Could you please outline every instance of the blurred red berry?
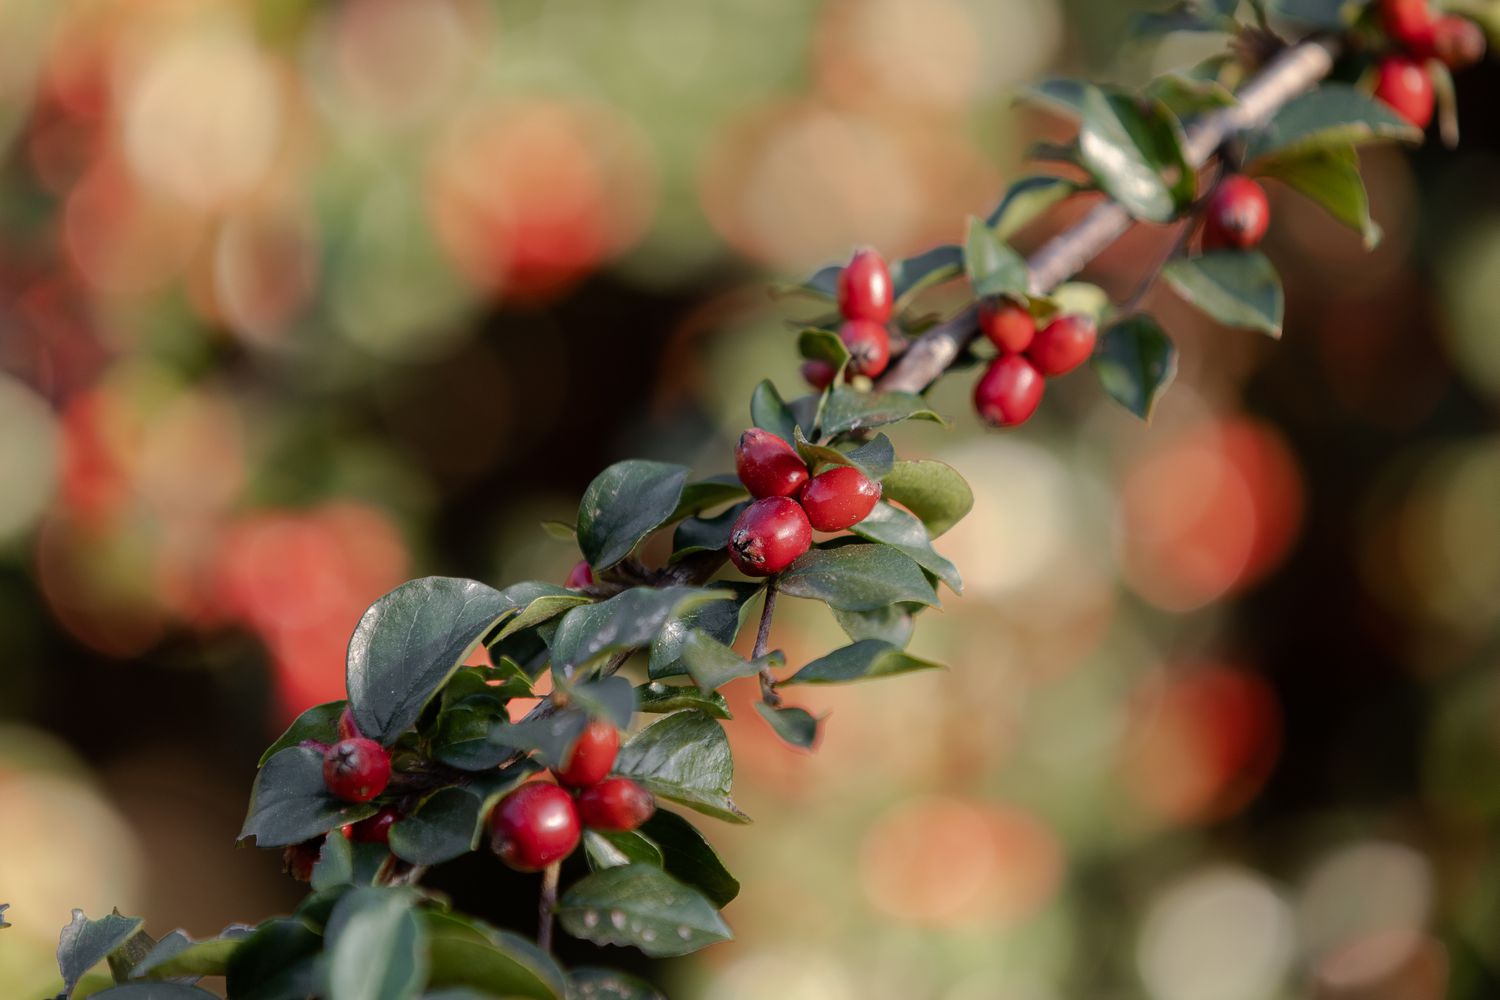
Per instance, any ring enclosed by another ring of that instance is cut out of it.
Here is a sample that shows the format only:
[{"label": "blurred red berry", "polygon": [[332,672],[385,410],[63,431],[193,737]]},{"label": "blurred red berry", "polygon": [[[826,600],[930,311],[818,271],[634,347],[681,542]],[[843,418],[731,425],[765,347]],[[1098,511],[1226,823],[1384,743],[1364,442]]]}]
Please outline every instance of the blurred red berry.
[{"label": "blurred red berry", "polygon": [[858,523],[870,514],[881,494],[881,486],[852,467],[842,466],[826,470],[810,480],[803,492],[800,500],[812,529],[824,532],[842,531]]},{"label": "blurred red berry", "polygon": [[532,781],[511,792],[500,801],[490,815],[491,848],[509,867],[522,871],[539,871],[571,854],[578,844],[581,832],[578,814],[572,798],[563,788],[547,782]]},{"label": "blurred red berry", "polygon": [[1019,353],[1026,350],[1036,333],[1036,324],[1031,312],[1025,305],[1010,300],[990,301],[982,301],[979,308],[979,326],[984,335],[1000,350],[1007,353]]},{"label": "blurred red berry", "polygon": [[875,250],[865,249],[856,252],[839,276],[837,290],[839,308],[846,319],[871,321],[883,325],[890,319],[893,308],[893,288],[888,268],[882,256]]},{"label": "blurred red berry", "polygon": [[1254,180],[1244,175],[1234,174],[1221,181],[1210,197],[1204,213],[1203,246],[1207,249],[1249,249],[1260,243],[1267,229],[1269,218],[1269,205],[1264,189]]},{"label": "blurred red berry", "polygon": [[314,839],[288,846],[283,851],[283,872],[298,881],[309,882],[311,878],[313,869],[318,860],[324,838],[320,836]]},{"label": "blurred red berry", "polygon": [[1019,425],[1029,419],[1039,405],[1044,389],[1044,378],[1024,355],[1005,355],[992,362],[975,387],[974,402],[980,417],[993,426],[1008,427]]},{"label": "blurred red berry", "polygon": [[375,798],[385,789],[391,774],[390,757],[386,750],[376,741],[361,736],[342,740],[327,750],[324,757],[323,772],[325,783],[330,792],[337,797],[352,802],[366,802]]},{"label": "blurred red berry", "polygon": [[387,844],[389,840],[389,832],[391,827],[401,816],[394,807],[388,806],[366,818],[345,826],[343,832],[348,839],[354,842]]},{"label": "blurred red berry", "polygon": [[593,586],[594,578],[591,568],[586,560],[579,560],[571,569],[563,585],[568,589],[584,589]]},{"label": "blurred red berry", "polygon": [[753,502],[736,520],[731,530],[729,542],[729,557],[741,571],[750,576],[768,576],[782,571],[810,548],[811,528],[807,515],[798,503],[786,497],[769,497]]},{"label": "blurred red berry", "polygon": [[743,432],[735,450],[735,462],[737,475],[753,497],[795,496],[808,481],[808,470],[805,462],[792,446],[779,436],[759,428],[752,428]]},{"label": "blurred red berry", "polygon": [[1434,38],[1435,20],[1427,0],[1382,0],[1380,9],[1383,23],[1388,36],[1399,45],[1418,55],[1425,56],[1430,55]]},{"label": "blurred red berry", "polygon": [[1432,119],[1435,100],[1433,84],[1426,68],[1419,60],[1406,56],[1389,56],[1379,64],[1375,96],[1387,104],[1401,116],[1419,128],[1425,129]]},{"label": "blurred red berry", "polygon": [[1483,29],[1473,21],[1463,17],[1451,15],[1442,17],[1435,23],[1432,48],[1435,56],[1451,69],[1463,69],[1478,63],[1485,56],[1487,41]]},{"label": "blurred red berry", "polygon": [[614,764],[619,746],[619,735],[617,729],[609,723],[596,719],[590,721],[572,749],[564,766],[556,772],[558,780],[564,784],[575,787],[587,787],[602,781],[609,773]]},{"label": "blurred red berry", "polygon": [[577,810],[584,826],[601,830],[623,832],[635,830],[651,817],[655,810],[654,797],[633,780],[618,777],[606,780],[581,792],[577,800]]},{"label": "blurred red berry", "polygon": [[839,327],[838,335],[852,357],[846,371],[851,375],[863,375],[874,378],[880,375],[887,367],[889,360],[889,334],[885,327],[877,322],[865,320],[848,320]]},{"label": "blurred red berry", "polygon": [[1045,376],[1058,376],[1068,373],[1089,359],[1093,352],[1097,337],[1097,327],[1094,318],[1083,314],[1066,314],[1055,319],[1042,329],[1027,352],[1027,356],[1038,371]]},{"label": "blurred red berry", "polygon": [[803,362],[800,368],[801,374],[811,387],[820,391],[827,388],[833,381],[837,373],[836,367],[829,362],[815,359]]}]

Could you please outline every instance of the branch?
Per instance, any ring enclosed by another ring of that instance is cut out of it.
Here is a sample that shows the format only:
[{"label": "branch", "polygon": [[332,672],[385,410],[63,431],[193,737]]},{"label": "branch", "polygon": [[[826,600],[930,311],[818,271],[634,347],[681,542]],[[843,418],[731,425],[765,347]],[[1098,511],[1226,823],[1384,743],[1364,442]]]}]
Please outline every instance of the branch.
[{"label": "branch", "polygon": [[[1225,141],[1235,135],[1264,124],[1289,100],[1311,89],[1331,71],[1338,41],[1320,38],[1300,42],[1281,51],[1237,93],[1237,103],[1204,116],[1186,129],[1184,151],[1191,168],[1202,168]],[[1077,224],[1048,241],[1028,261],[1031,294],[1042,295],[1074,276],[1130,228],[1134,219],[1116,202],[1108,201],[1096,207]],[[878,384],[880,389],[919,392],[938,379],[977,333],[977,307],[972,305],[917,339]]]},{"label": "branch", "polygon": [[[760,658],[765,654],[769,639],[777,598],[776,578],[772,578],[767,587],[762,614],[752,655],[752,660]],[[768,665],[762,665],[759,672],[762,700],[776,708],[781,704],[781,698],[775,689],[775,678]]]},{"label": "branch", "polygon": [[557,902],[560,877],[560,862],[555,862],[544,869],[542,886],[539,899],[539,917],[538,946],[544,951],[550,953],[552,945],[554,917]]}]

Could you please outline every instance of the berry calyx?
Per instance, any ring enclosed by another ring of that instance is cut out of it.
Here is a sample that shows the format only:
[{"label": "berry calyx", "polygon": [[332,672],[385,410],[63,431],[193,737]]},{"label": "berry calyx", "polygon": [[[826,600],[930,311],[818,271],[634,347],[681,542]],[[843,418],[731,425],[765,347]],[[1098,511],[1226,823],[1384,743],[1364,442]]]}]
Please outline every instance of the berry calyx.
[{"label": "berry calyx", "polygon": [[391,774],[390,755],[377,741],[361,737],[354,737],[342,740],[326,750],[323,767],[325,784],[331,793],[342,800],[353,802],[368,802],[384,791]]},{"label": "berry calyx", "polygon": [[1044,389],[1044,376],[1022,355],[1005,355],[992,362],[975,387],[974,402],[980,417],[993,426],[1008,427],[1019,425],[1031,417],[1039,405]]},{"label": "berry calyx", "polygon": [[880,322],[859,319],[846,321],[840,327],[838,333],[840,339],[850,354],[850,361],[847,367],[847,375],[863,375],[874,378],[884,372],[889,362],[889,333]]},{"label": "berry calyx", "polygon": [[585,589],[594,585],[594,578],[591,568],[586,560],[580,560],[571,569],[563,585],[568,589]]},{"label": "berry calyx", "polygon": [[623,832],[635,830],[651,817],[656,808],[654,797],[633,780],[626,778],[611,778],[581,792],[577,800],[577,808],[580,819],[585,826],[601,830]]},{"label": "berry calyx", "polygon": [[1043,376],[1058,376],[1068,373],[1086,361],[1092,355],[1097,338],[1097,327],[1093,318],[1083,314],[1066,314],[1055,319],[1040,331],[1025,355]]},{"label": "berry calyx", "polygon": [[820,391],[827,388],[834,380],[837,373],[836,367],[830,362],[814,359],[803,362],[800,368],[801,374],[811,387]]},{"label": "berry calyx", "polygon": [[609,774],[617,755],[619,744],[618,730],[611,724],[596,719],[589,722],[570,753],[564,767],[555,772],[559,782],[574,787],[585,787],[597,784]]},{"label": "berry calyx", "polygon": [[844,531],[865,519],[873,509],[881,494],[881,486],[852,467],[842,466],[827,470],[810,479],[800,499],[808,521],[813,529],[824,532]]},{"label": "berry calyx", "polygon": [[981,303],[979,309],[979,327],[988,340],[1003,352],[1018,353],[1025,351],[1032,341],[1036,333],[1036,324],[1031,312],[1025,305],[1008,299],[997,301],[986,300]]},{"label": "berry calyx", "polygon": [[1382,0],[1381,15],[1386,33],[1393,41],[1419,55],[1430,55],[1434,36],[1434,16],[1428,5],[1428,0]]},{"label": "berry calyx", "polygon": [[1398,114],[1419,128],[1425,129],[1432,119],[1435,101],[1434,87],[1426,68],[1419,60],[1406,56],[1390,56],[1381,61],[1378,70],[1374,96],[1388,105]]},{"label": "berry calyx", "polygon": [[1264,189],[1255,180],[1243,175],[1236,174],[1227,177],[1219,184],[1210,197],[1204,214],[1203,246],[1207,249],[1249,249],[1260,243],[1267,229],[1269,218],[1269,205]]},{"label": "berry calyx", "polygon": [[840,273],[837,285],[838,308],[846,319],[871,321],[882,325],[890,319],[893,308],[893,288],[888,268],[882,256],[874,249],[863,249],[854,254],[850,262]]},{"label": "berry calyx", "polygon": [[795,496],[807,482],[809,473],[805,462],[792,446],[779,436],[759,428],[751,428],[742,434],[735,450],[736,475],[756,499],[773,496]]},{"label": "berry calyx", "polygon": [[354,719],[351,708],[345,707],[339,716],[337,724],[338,740],[345,740],[362,736],[358,726]]},{"label": "berry calyx", "polygon": [[394,806],[386,806],[371,816],[344,827],[342,832],[351,842],[388,844],[390,828],[401,816]]},{"label": "berry calyx", "polygon": [[730,558],[743,573],[752,576],[767,576],[780,572],[809,549],[811,542],[811,527],[807,514],[797,502],[785,497],[769,497],[754,501],[737,519],[731,529],[728,549]]},{"label": "berry calyx", "polygon": [[497,804],[490,817],[491,848],[507,866],[520,871],[539,871],[567,857],[577,847],[581,834],[579,817],[572,798],[563,788],[547,782],[532,781],[511,792]]},{"label": "berry calyx", "polygon": [[1484,56],[1487,46],[1487,40],[1483,29],[1473,21],[1456,15],[1448,15],[1438,19],[1434,25],[1432,41],[1432,54],[1451,69],[1463,69],[1478,63]]}]

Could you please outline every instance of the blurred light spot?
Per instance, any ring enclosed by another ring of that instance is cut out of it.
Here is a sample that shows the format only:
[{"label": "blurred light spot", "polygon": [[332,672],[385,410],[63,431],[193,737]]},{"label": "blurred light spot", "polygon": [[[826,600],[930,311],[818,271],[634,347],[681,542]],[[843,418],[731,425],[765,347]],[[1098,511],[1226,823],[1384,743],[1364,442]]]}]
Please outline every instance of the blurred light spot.
[{"label": "blurred light spot", "polygon": [[210,514],[228,507],[237,497],[245,481],[241,420],[232,400],[221,392],[196,389],[183,392],[151,416],[136,471],[136,487],[142,498],[165,520]]},{"label": "blurred light spot", "polygon": [[789,948],[784,950],[755,952],[739,957],[715,976],[705,994],[719,1000],[853,1000],[857,995],[851,975],[830,954]]},{"label": "blurred light spot", "polygon": [[[1364,953],[1362,978],[1378,977],[1382,971],[1399,963],[1418,940],[1414,933],[1426,927],[1433,905],[1433,877],[1428,860],[1411,848],[1392,842],[1371,840],[1349,844],[1326,854],[1311,871],[1301,886],[1297,906],[1299,926],[1305,949],[1315,960],[1354,941],[1381,932],[1406,932],[1407,937],[1390,936],[1380,945],[1371,947]],[[1406,950],[1396,947],[1405,940]]]},{"label": "blurred light spot", "polygon": [[819,86],[842,104],[883,110],[894,107],[925,111],[953,112],[961,109],[978,91],[982,53],[975,26],[965,9],[954,0],[836,0],[822,8],[817,29],[815,62]]},{"label": "blurred light spot", "polygon": [[1138,968],[1149,994],[1158,1000],[1255,1000],[1278,995],[1294,955],[1295,935],[1290,907],[1266,880],[1252,872],[1228,868],[1217,868],[1195,873],[1169,887],[1153,901],[1144,921],[1136,951]]},{"label": "blurred light spot", "polygon": [[115,160],[106,158],[96,163],[68,196],[63,215],[64,238],[74,265],[86,280],[103,292],[114,294],[139,294],[156,290],[182,273],[201,236],[201,219],[187,208],[144,195]]},{"label": "blurred light spot", "polygon": [[340,5],[333,16],[333,61],[345,90],[362,111],[387,121],[404,122],[426,117],[456,95],[474,63],[476,53],[491,33],[488,14],[481,5],[465,0],[354,0]]},{"label": "blurred light spot", "polygon": [[228,326],[250,342],[275,343],[286,332],[311,299],[315,291],[319,268],[319,242],[311,213],[288,210],[247,210],[226,220],[218,234],[213,257],[214,290],[218,306]]},{"label": "blurred light spot", "polygon": [[1395,1000],[1437,1000],[1448,995],[1448,959],[1443,945],[1430,936],[1407,930],[1381,931],[1352,941],[1326,955],[1314,968],[1313,974],[1321,1000],[1361,1000],[1391,998]]},{"label": "blurred light spot", "polygon": [[58,482],[62,437],[52,411],[45,401],[24,383],[0,371],[0,471],[0,541],[7,540],[30,528],[41,515],[51,499]]},{"label": "blurred light spot", "polygon": [[58,511],[44,521],[38,538],[35,556],[41,588],[56,618],[82,643],[114,658],[125,659],[142,654],[164,635],[166,623],[163,610],[152,587],[152,538],[140,522],[108,526],[87,522]]}]

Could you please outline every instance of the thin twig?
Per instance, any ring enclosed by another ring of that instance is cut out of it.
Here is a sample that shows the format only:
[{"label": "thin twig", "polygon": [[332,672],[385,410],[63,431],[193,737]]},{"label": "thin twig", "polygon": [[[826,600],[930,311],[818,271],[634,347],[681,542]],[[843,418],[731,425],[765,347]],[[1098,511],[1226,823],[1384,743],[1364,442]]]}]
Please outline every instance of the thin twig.
[{"label": "thin twig", "polygon": [[[769,640],[778,593],[776,581],[773,577],[767,587],[756,639],[752,654],[752,659],[759,659],[765,655]],[[774,707],[779,707],[782,699],[775,689],[776,679],[772,673],[769,664],[762,664],[759,674],[762,700]]]},{"label": "thin twig", "polygon": [[544,951],[550,953],[552,946],[554,915],[557,902],[560,877],[560,862],[554,862],[544,870],[539,903],[539,916],[538,945]]}]

